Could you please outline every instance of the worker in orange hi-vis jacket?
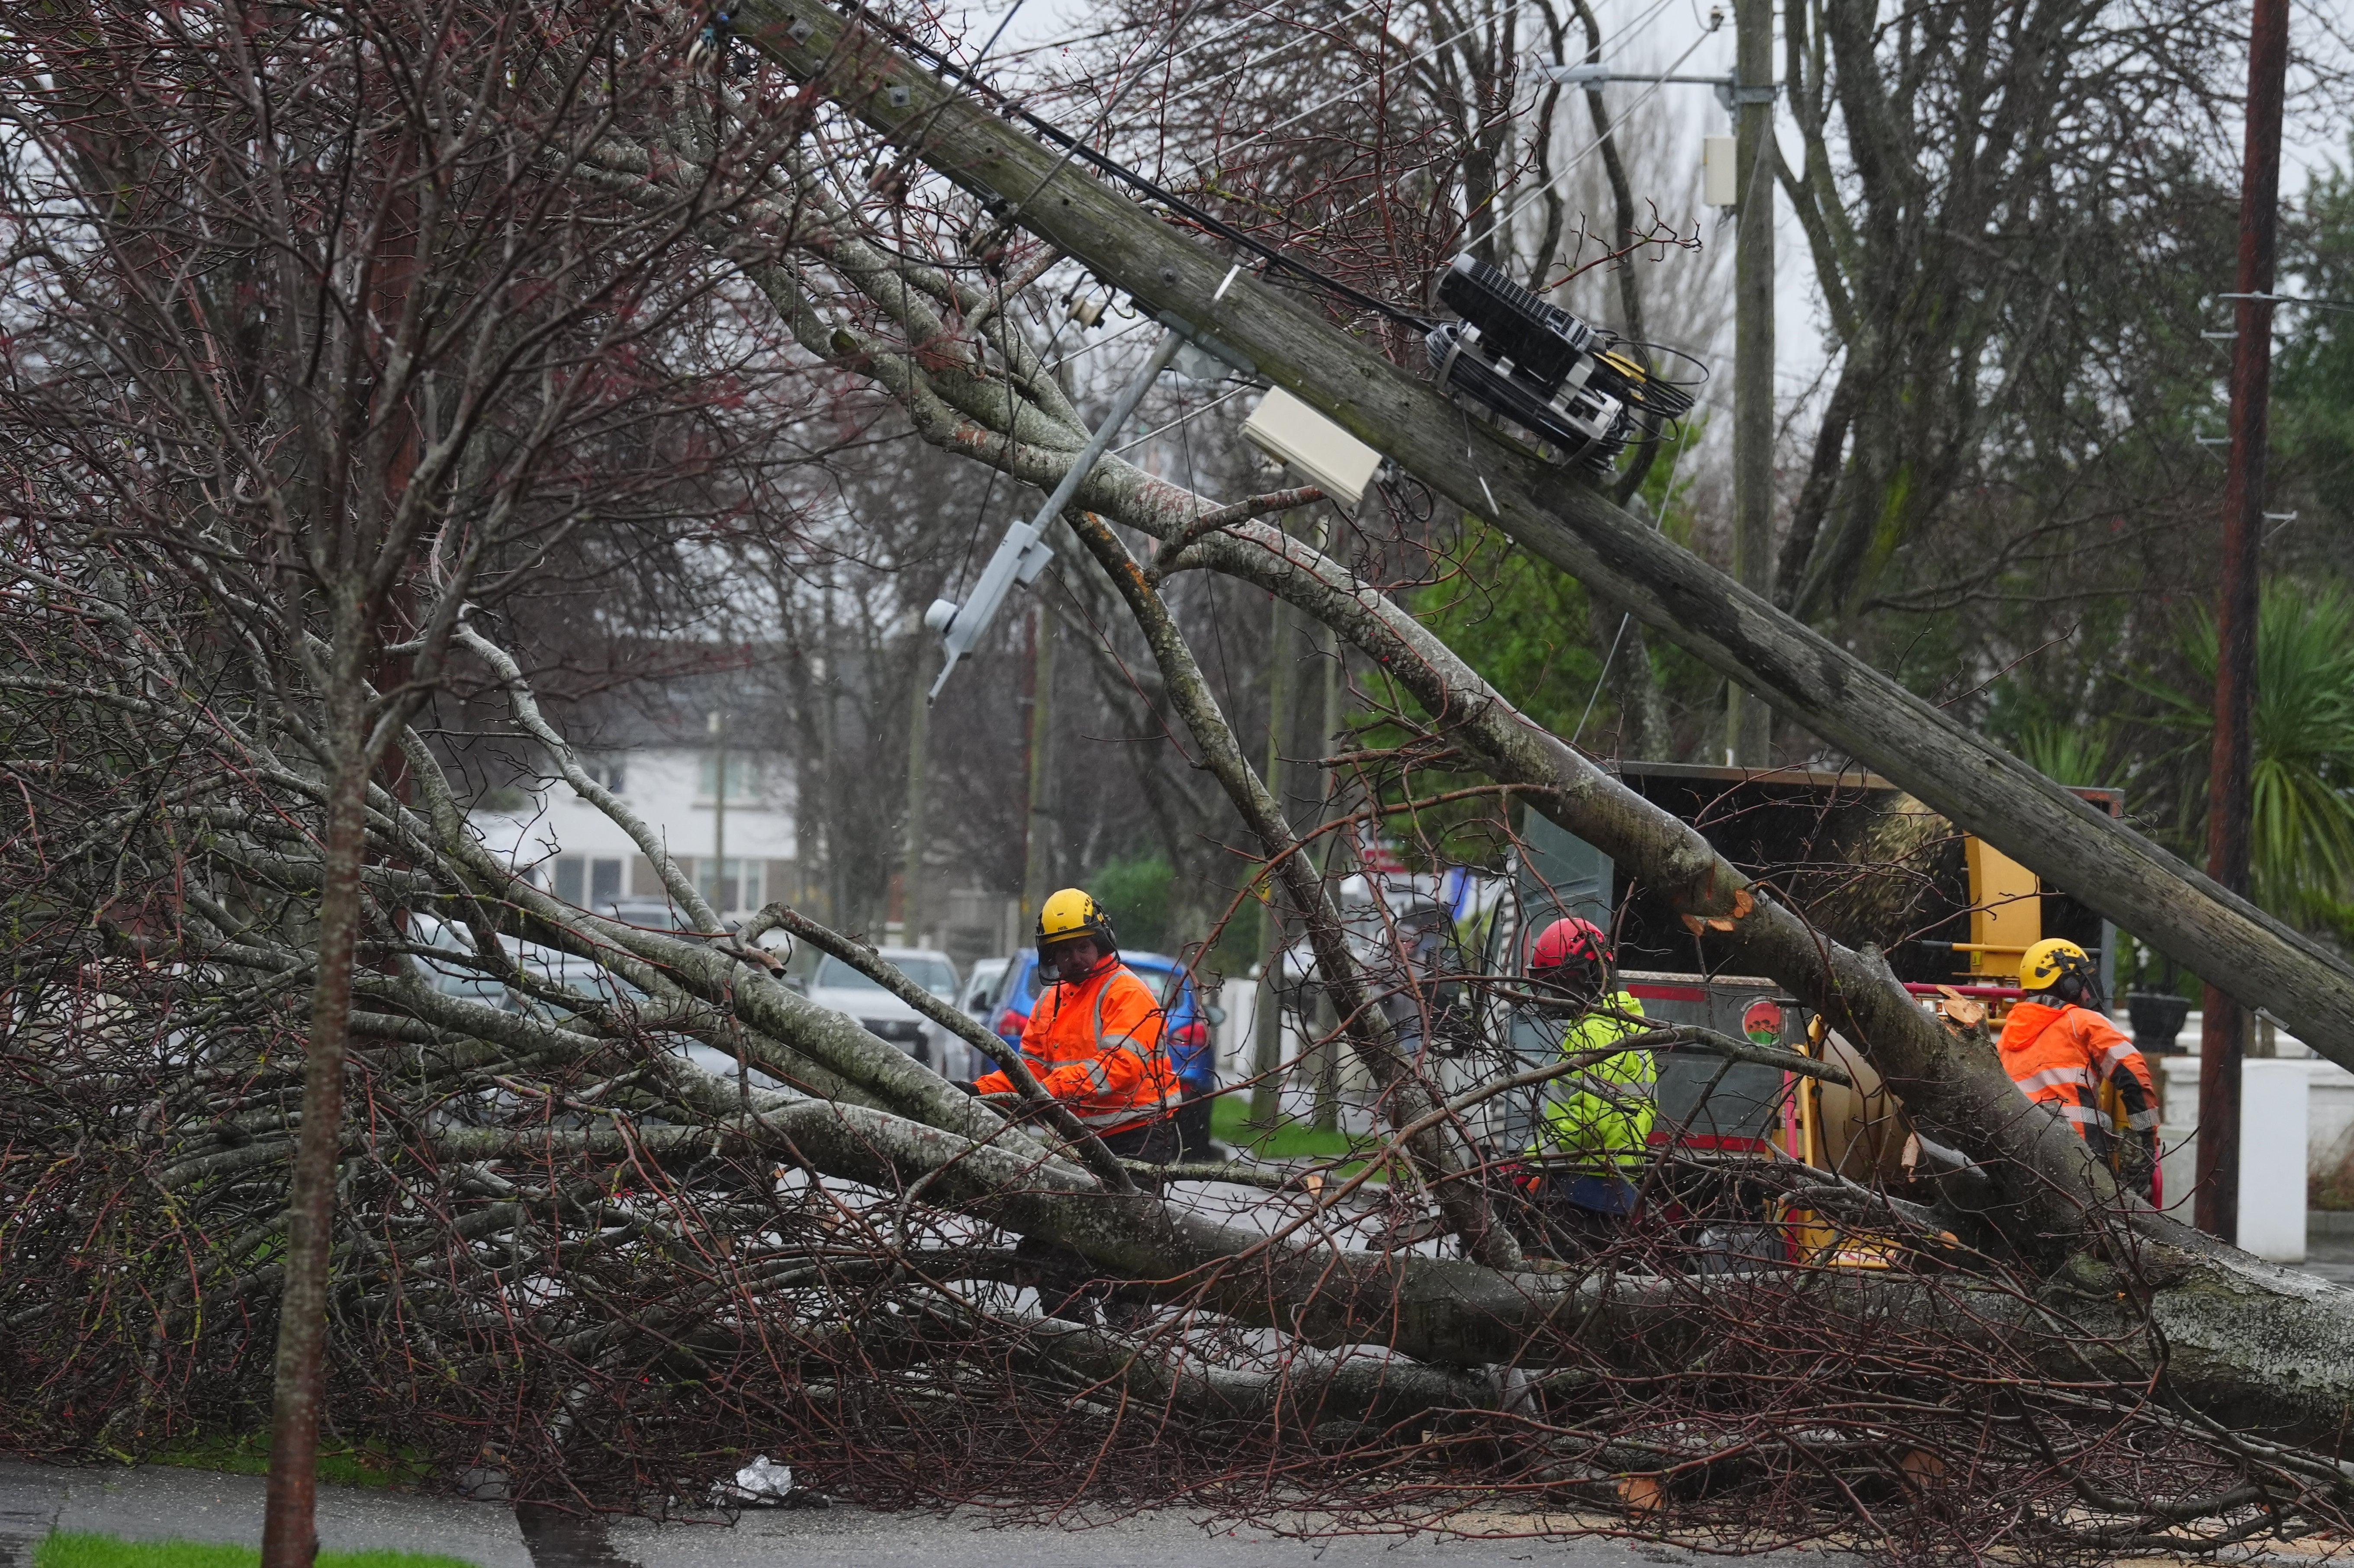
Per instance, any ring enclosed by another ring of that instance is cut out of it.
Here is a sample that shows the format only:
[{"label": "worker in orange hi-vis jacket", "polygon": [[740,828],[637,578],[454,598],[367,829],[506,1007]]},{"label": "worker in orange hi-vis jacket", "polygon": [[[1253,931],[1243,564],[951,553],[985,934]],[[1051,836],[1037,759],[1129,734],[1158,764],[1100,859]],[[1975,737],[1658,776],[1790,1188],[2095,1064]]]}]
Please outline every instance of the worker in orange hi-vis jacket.
[{"label": "worker in orange hi-vis jacket", "polygon": [[[1182,1097],[1164,1042],[1165,1012],[1149,987],[1119,960],[1117,944],[1106,912],[1086,891],[1073,888],[1054,893],[1041,909],[1035,932],[1041,973],[1054,981],[1031,1012],[1019,1048],[1043,1087],[1122,1157],[1168,1164],[1179,1152],[1172,1115]],[[1011,1092],[1012,1080],[1001,1070],[984,1075],[971,1087],[981,1095]]]},{"label": "worker in orange hi-vis jacket", "polygon": [[2093,963],[2081,947],[2063,939],[2046,938],[2029,948],[2021,960],[2020,984],[2024,996],[2009,1014],[1999,1040],[2001,1060],[2028,1099],[2054,1108],[2113,1170],[2123,1188],[2158,1200],[2158,1129],[2161,1112],[2150,1069],[2141,1054],[2098,1008],[2101,1000]]}]

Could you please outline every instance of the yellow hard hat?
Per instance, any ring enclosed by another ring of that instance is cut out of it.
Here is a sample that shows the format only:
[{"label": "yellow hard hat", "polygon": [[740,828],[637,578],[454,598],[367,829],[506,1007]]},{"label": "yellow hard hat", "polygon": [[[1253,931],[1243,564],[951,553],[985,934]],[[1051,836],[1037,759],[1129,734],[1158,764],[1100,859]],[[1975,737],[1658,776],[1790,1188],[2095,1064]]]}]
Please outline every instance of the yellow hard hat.
[{"label": "yellow hard hat", "polygon": [[2049,938],[2031,945],[2022,956],[2020,976],[2021,991],[2031,993],[2053,991],[2064,977],[2073,974],[2090,987],[2097,978],[2088,954],[2078,945],[2063,938]]},{"label": "yellow hard hat", "polygon": [[1041,907],[1036,925],[1035,940],[1042,952],[1051,944],[1083,936],[1093,937],[1107,954],[1116,949],[1117,944],[1108,915],[1092,895],[1078,888],[1065,888],[1050,895]]}]

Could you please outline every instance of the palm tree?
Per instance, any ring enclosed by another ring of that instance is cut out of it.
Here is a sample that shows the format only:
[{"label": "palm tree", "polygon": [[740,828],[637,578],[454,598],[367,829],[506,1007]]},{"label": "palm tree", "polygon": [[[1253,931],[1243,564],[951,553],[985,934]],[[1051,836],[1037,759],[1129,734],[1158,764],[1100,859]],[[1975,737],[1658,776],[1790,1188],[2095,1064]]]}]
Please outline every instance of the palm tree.
[{"label": "palm tree", "polygon": [[[2250,800],[2252,892],[2259,904],[2288,919],[2344,928],[2354,910],[2348,893],[2354,883],[2354,601],[2337,585],[2282,577],[2264,585],[2259,609]],[[2176,755],[2199,768],[2196,804],[2203,801],[2205,768],[2212,730],[2211,691],[2218,665],[2218,636],[2213,616],[2202,609],[2186,623],[2178,646],[2200,683],[2191,693],[2155,683],[2143,687],[2168,705],[2158,723],[2193,736]]]},{"label": "palm tree", "polygon": [[2105,723],[2080,725],[2039,718],[2020,723],[2010,747],[2016,755],[2054,782],[2068,786],[2098,786],[2118,784],[2124,768],[2117,755],[2115,729]]}]

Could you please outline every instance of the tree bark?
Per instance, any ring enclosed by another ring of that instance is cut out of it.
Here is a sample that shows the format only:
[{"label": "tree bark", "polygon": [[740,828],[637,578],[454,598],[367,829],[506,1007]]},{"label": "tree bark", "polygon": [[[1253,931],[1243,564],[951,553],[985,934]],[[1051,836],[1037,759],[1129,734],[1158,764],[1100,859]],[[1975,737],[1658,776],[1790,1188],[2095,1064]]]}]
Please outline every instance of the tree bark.
[{"label": "tree bark", "polygon": [[[313,983],[299,1135],[291,1175],[266,1494],[262,1568],[311,1568],[317,1552],[314,1500],[334,1207],[338,1171],[343,1086],[351,1015],[370,768],[360,630],[348,624],[340,628],[331,688],[324,694],[333,767],[327,792]],[[345,606],[345,621],[362,619]]]},{"label": "tree bark", "polygon": [[[1022,224],[1156,310],[1172,312],[1246,351],[1262,373],[1424,479],[1451,502],[1484,517],[1830,742],[2243,1001],[2269,1009],[2330,1060],[2354,1067],[2354,968],[2056,785],[1886,676],[1654,533],[1589,488],[1476,422],[1468,423],[1437,393],[1304,307],[1207,252],[970,98],[949,90],[866,27],[805,0],[757,0],[743,17],[745,35],[798,75],[959,183],[988,197],[1023,200]],[[909,90],[898,106],[885,85]],[[788,27],[809,25],[798,44]]]}]

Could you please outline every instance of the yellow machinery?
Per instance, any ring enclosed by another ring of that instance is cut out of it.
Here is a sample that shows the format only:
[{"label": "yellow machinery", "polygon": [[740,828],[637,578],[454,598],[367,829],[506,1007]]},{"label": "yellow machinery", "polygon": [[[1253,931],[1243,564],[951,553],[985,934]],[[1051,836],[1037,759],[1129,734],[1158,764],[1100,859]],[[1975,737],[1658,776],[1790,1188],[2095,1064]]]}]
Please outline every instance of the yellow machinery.
[{"label": "yellow machinery", "polygon": [[1971,938],[1953,946],[1968,956],[1970,973],[1996,985],[2016,986],[2021,955],[2042,937],[2041,886],[2036,874],[1977,836],[1965,840],[1965,858],[1969,880]]}]

